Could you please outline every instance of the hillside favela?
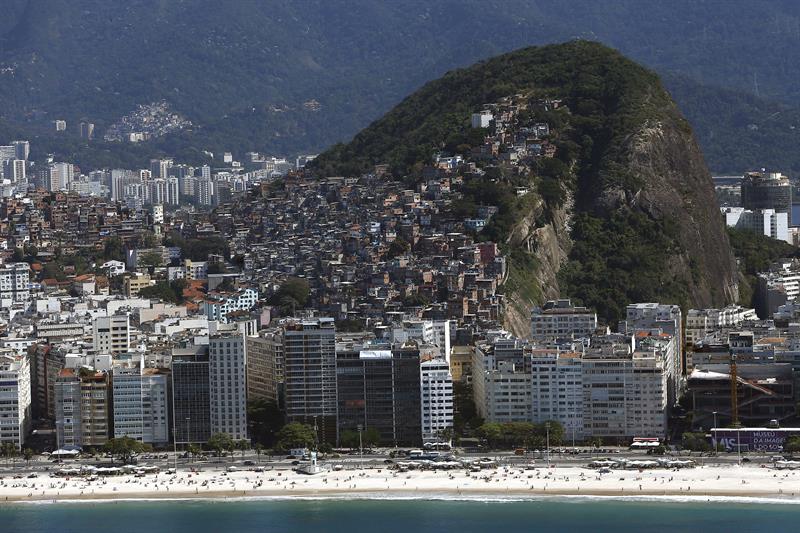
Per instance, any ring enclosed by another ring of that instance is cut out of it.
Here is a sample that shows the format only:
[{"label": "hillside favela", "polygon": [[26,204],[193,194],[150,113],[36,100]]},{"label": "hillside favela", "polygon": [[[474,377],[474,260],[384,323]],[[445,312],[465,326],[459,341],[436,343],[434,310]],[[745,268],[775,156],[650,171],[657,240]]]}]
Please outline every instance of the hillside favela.
[{"label": "hillside favela", "polygon": [[0,15],[0,531],[348,532],[619,531],[792,531],[800,517],[800,97],[800,5],[791,2],[604,0],[514,0],[490,6],[479,0],[315,1],[4,0]]}]

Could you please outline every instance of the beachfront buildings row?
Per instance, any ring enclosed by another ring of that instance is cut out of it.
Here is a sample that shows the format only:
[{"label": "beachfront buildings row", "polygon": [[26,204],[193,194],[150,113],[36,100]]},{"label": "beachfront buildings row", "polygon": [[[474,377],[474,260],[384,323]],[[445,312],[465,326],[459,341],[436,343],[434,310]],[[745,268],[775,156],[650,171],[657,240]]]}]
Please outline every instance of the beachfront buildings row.
[{"label": "beachfront buildings row", "polygon": [[581,440],[592,437],[612,438],[649,437],[665,437],[667,432],[667,416],[675,396],[678,349],[675,338],[660,331],[623,334],[594,335],[583,341],[546,347],[511,337],[492,339],[476,346],[472,363],[472,379],[474,399],[479,415],[490,422],[535,422],[558,421],[564,426],[566,438]]},{"label": "beachfront buildings row", "polygon": [[449,366],[438,345],[421,342],[420,337],[441,329],[440,325],[409,323],[407,328],[386,329],[388,337],[378,338],[373,333],[337,334],[332,318],[315,318],[302,320],[289,320],[251,335],[249,321],[215,326],[217,331],[198,344],[172,348],[167,356],[125,353],[103,355],[91,354],[69,356],[53,382],[53,409],[58,447],[102,446],[109,438],[127,436],[153,445],[205,443],[213,433],[225,432],[236,440],[248,439],[247,400],[261,400],[278,405],[289,420],[307,423],[317,428],[320,442],[336,445],[344,431],[376,429],[382,443],[413,445],[438,440],[453,424],[453,386]]}]

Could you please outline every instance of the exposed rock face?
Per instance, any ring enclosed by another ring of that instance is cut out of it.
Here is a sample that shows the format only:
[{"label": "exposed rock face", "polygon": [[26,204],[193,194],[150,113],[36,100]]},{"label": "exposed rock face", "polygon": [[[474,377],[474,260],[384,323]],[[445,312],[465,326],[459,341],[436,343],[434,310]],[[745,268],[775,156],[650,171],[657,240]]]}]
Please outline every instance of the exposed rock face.
[{"label": "exposed rock face", "polygon": [[685,280],[688,286],[691,306],[708,307],[738,300],[738,278],[736,264],[731,251],[724,223],[718,212],[712,181],[696,141],[674,104],[670,113],[675,119],[644,125],[626,144],[630,171],[643,180],[644,185],[630,204],[635,208],[641,210],[653,218],[670,220],[674,226],[675,237],[682,249],[675,251],[671,269],[679,279]]}]

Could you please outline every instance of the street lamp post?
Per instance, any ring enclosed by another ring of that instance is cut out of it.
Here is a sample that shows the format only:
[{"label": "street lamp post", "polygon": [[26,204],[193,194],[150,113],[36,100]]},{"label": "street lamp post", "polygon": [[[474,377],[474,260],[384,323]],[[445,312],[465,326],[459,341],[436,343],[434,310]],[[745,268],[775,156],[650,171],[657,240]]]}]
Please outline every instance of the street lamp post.
[{"label": "street lamp post", "polygon": [[174,454],[173,459],[174,457],[174,469],[177,474],[177,437],[175,413],[175,399],[173,393],[172,397],[173,427],[173,436]]},{"label": "street lamp post", "polygon": [[359,436],[359,448],[360,460],[360,464],[359,466],[362,471],[363,469],[363,446],[362,435],[363,427],[360,423],[357,427],[358,432]]},{"label": "street lamp post", "polygon": [[186,447],[187,455],[188,457],[188,449],[190,445],[190,437],[189,439],[190,431],[190,417],[186,417],[185,419],[186,423],[186,429],[187,443]]},{"label": "street lamp post", "polygon": [[549,422],[545,422],[546,434],[546,457],[548,469],[550,466],[550,461],[549,440]]},{"label": "street lamp post", "polygon": [[738,463],[741,467],[742,461],[741,443],[740,436],[740,432],[741,426],[737,424],[737,441],[738,459]]},{"label": "street lamp post", "polygon": [[712,439],[712,441],[714,444],[714,453],[716,456],[717,446],[717,441],[716,437],[717,435],[716,431],[717,425],[717,411],[712,411],[713,417]]},{"label": "street lamp post", "polygon": [[314,451],[318,451],[318,440],[319,442],[318,434],[317,415],[313,415],[314,427]]}]

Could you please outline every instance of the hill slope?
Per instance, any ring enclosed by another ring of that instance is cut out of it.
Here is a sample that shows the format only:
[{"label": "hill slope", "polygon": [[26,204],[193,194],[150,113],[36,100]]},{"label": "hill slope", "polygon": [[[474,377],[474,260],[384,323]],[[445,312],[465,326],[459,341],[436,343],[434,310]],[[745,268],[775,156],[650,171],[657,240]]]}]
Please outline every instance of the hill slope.
[{"label": "hill slope", "polygon": [[[715,201],[710,178],[690,128],[655,75],[612,50],[596,43],[578,42],[519,50],[448,74],[424,86],[346,144],[338,145],[316,159],[313,171],[323,175],[353,175],[370,170],[375,164],[389,163],[395,175],[412,183],[437,149],[454,149],[468,154],[476,145],[468,117],[487,103],[518,93],[532,99],[559,98],[567,109],[540,113],[534,119],[548,121],[554,130],[550,140],[557,148],[557,158],[539,163],[528,176],[506,176],[502,170],[483,169],[482,192],[472,200],[500,204],[500,211],[482,232],[485,237],[502,242],[511,261],[506,289],[510,305],[508,326],[520,333],[526,330],[528,305],[533,301],[567,294],[594,308],[612,325],[623,316],[625,304],[635,301],[657,301],[699,306],[723,305],[738,298],[735,267],[724,226],[714,208]],[[496,192],[508,187],[507,182],[537,189],[522,200],[505,200]]]},{"label": "hill slope", "polygon": [[[743,0],[676,0],[669,2],[653,0],[506,0],[502,2],[479,0],[398,0],[394,2],[309,0],[267,0],[256,2],[237,0],[4,0],[0,26],[0,121],[11,122],[13,135],[42,135],[41,143],[48,142],[43,127],[54,118],[65,118],[72,123],[84,117],[97,123],[99,132],[139,104],[165,99],[198,126],[180,139],[150,143],[153,151],[193,147],[215,150],[290,152],[317,150],[348,138],[427,80],[440,76],[447,70],[523,46],[581,38],[603,41],[662,73],[674,72],[709,85],[759,92],[761,96],[799,106],[800,92],[795,82],[800,76],[800,4],[790,0],[756,3]],[[706,131],[715,131],[714,142],[722,147],[713,151],[712,168],[729,171],[727,154],[738,152],[737,131],[722,133],[728,124],[716,121],[701,100],[687,115],[694,123],[711,125],[697,130],[706,145]],[[745,160],[748,166],[763,166],[758,151]],[[315,98],[323,107],[311,113],[302,105]],[[775,144],[768,136],[761,145],[765,151]],[[84,149],[83,157],[92,162],[92,152]],[[63,145],[60,138],[52,143],[56,150]],[[75,148],[67,145],[63,151],[71,155]],[[687,102],[697,98],[687,91]]]}]

